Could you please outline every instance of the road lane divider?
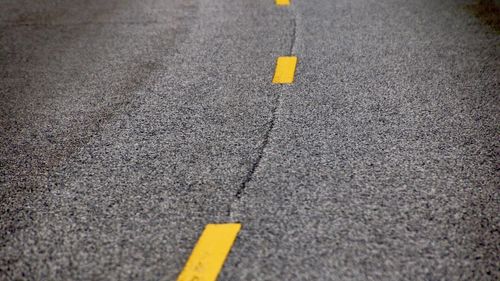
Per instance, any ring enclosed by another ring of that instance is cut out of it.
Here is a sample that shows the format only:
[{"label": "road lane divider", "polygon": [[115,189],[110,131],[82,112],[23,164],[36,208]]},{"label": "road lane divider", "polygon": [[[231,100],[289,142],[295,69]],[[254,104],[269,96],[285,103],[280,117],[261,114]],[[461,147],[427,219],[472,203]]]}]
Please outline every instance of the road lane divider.
[{"label": "road lane divider", "polygon": [[293,83],[295,72],[297,61],[297,57],[295,56],[282,56],[277,59],[275,72],[272,83],[275,84],[289,84]]},{"label": "road lane divider", "polygon": [[211,281],[215,281],[224,264],[226,258],[229,253],[236,238],[241,228],[241,224],[237,223],[231,223],[227,224],[207,224],[195,246],[183,270],[178,277],[176,281],[192,281],[196,280]]},{"label": "road lane divider", "polygon": [[275,0],[276,5],[279,6],[289,6],[290,4],[290,0]]}]

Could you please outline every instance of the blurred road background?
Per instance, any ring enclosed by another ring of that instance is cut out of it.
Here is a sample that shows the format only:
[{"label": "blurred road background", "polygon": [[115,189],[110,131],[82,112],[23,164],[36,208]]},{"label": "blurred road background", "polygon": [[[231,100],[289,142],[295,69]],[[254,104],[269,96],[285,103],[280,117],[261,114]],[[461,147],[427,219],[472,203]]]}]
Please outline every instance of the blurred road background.
[{"label": "blurred road background", "polygon": [[[116,0],[100,1],[0,0],[0,280],[175,280],[206,223],[241,222],[242,228],[218,280],[500,280],[500,164],[500,36],[464,8],[470,1],[448,0],[294,0],[289,7],[277,7],[272,0]],[[294,83],[287,86],[271,84],[277,56],[294,55],[299,58]]]}]

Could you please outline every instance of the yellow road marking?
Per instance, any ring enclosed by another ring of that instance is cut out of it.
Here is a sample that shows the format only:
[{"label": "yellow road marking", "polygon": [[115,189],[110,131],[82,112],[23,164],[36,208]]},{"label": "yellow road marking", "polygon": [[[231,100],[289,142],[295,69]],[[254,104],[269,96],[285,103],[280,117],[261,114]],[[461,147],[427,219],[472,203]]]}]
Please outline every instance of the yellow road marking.
[{"label": "yellow road marking", "polygon": [[183,270],[178,277],[177,281],[215,281],[234,242],[242,224],[234,223],[236,224],[207,224],[190,256]]},{"label": "yellow road marking", "polygon": [[272,82],[275,84],[288,84],[292,83],[294,79],[294,75],[296,67],[297,61],[297,57],[293,56],[282,56],[277,59],[276,67],[274,77]]},{"label": "yellow road marking", "polygon": [[286,6],[290,5],[290,0],[275,0],[276,5],[279,6]]}]

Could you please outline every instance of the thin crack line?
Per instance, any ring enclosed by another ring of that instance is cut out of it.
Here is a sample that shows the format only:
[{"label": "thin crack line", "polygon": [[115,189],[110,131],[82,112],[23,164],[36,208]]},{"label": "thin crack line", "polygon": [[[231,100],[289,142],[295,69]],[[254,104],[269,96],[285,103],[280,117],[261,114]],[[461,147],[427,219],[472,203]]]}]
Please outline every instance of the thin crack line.
[{"label": "thin crack line", "polygon": [[295,45],[296,37],[296,20],[295,16],[294,16],[291,21],[292,25],[292,38],[289,53],[291,55],[293,54],[293,50]]},{"label": "thin crack line", "polygon": [[[275,106],[271,110],[271,116],[270,121],[267,122],[268,126],[267,130],[265,131],[263,141],[257,149],[258,153],[257,157],[241,183],[238,188],[234,196],[237,201],[239,201],[248,185],[253,179],[255,173],[259,167],[261,162],[264,155],[265,150],[269,144],[270,136],[275,126],[277,118],[277,113],[278,109],[281,105],[282,101],[282,93],[278,93],[276,98],[274,102]],[[292,37],[289,52],[290,56],[293,54],[293,50],[295,46],[296,40],[296,16],[294,15],[291,21],[292,29]],[[228,207],[227,213],[229,217],[232,217],[232,202]]]},{"label": "thin crack line", "polygon": [[275,106],[271,110],[271,119],[267,122],[268,126],[267,130],[265,131],[264,138],[262,142],[258,148],[258,154],[256,159],[247,173],[244,179],[240,185],[234,197],[239,200],[241,197],[248,184],[253,178],[253,176],[259,166],[264,154],[264,152],[269,143],[270,135],[274,127],[275,127],[277,110],[281,102],[281,94],[278,94],[275,102]]}]

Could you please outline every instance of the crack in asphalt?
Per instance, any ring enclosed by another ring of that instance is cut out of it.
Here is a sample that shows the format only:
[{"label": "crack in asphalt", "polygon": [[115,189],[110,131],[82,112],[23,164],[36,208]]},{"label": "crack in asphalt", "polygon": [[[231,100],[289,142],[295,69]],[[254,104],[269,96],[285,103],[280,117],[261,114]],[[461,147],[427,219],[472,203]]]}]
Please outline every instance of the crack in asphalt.
[{"label": "crack in asphalt", "polygon": [[[271,133],[274,129],[277,117],[277,111],[280,106],[282,102],[282,95],[280,92],[276,97],[274,102],[274,106],[271,110],[271,117],[267,124],[267,128],[264,134],[263,139],[257,150],[258,154],[255,160],[251,166],[243,180],[239,186],[234,196],[235,199],[239,201],[241,198],[249,182],[253,181],[253,177],[261,162],[264,155],[265,150],[269,143]],[[296,36],[296,17],[294,14],[291,20],[292,33],[291,36],[292,37],[289,51],[289,55],[293,55],[293,50],[295,46]],[[228,210],[228,215],[230,218],[232,213],[231,206],[232,206],[230,203]]]},{"label": "crack in asphalt", "polygon": [[279,106],[281,102],[281,95],[279,94],[276,98],[274,103],[275,105],[271,110],[271,116],[270,121],[267,122],[267,129],[264,134],[263,140],[258,149],[258,153],[257,157],[239,187],[234,197],[239,200],[241,197],[248,184],[253,178],[255,172],[259,166],[264,154],[264,152],[269,143],[270,135],[275,125],[276,117],[276,113]]},{"label": "crack in asphalt", "polygon": [[293,50],[295,45],[296,37],[296,17],[294,16],[291,21],[292,31],[292,37],[291,44],[289,52],[289,55],[291,55],[293,54]]}]

